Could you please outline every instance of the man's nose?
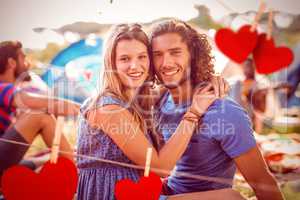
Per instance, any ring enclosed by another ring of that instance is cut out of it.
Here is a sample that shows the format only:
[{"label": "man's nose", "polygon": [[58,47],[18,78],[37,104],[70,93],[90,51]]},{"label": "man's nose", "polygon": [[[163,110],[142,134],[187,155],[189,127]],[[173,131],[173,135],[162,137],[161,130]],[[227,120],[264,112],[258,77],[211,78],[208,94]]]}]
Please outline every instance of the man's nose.
[{"label": "man's nose", "polygon": [[173,61],[170,55],[169,54],[165,54],[163,57],[163,64],[162,62],[163,66],[172,66]]},{"label": "man's nose", "polygon": [[27,59],[25,59],[24,61],[24,65],[26,68],[30,68],[29,67],[31,64],[31,62]]}]

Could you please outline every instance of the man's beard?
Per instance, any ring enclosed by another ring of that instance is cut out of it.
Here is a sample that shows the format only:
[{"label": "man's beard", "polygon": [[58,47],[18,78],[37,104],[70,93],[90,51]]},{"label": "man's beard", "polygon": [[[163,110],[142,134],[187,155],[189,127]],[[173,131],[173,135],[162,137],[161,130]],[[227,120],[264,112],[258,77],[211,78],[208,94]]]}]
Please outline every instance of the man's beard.
[{"label": "man's beard", "polygon": [[166,88],[171,90],[174,89],[175,89],[183,85],[187,81],[191,79],[191,73],[187,71],[186,70],[184,74],[181,78],[179,82],[175,83],[165,84],[165,83],[162,78],[159,78],[161,83],[163,83],[163,84]]},{"label": "man's beard", "polygon": [[27,82],[31,81],[31,77],[28,71],[26,70],[24,70],[20,69],[19,64],[15,71],[14,75],[16,80],[19,79],[19,81],[23,81],[21,82],[26,81],[24,82],[29,81]]},{"label": "man's beard", "polygon": [[190,78],[186,75],[182,77],[180,81],[176,83],[172,83],[168,84],[163,83],[166,88],[169,89],[175,89],[179,87],[185,83],[185,82]]}]

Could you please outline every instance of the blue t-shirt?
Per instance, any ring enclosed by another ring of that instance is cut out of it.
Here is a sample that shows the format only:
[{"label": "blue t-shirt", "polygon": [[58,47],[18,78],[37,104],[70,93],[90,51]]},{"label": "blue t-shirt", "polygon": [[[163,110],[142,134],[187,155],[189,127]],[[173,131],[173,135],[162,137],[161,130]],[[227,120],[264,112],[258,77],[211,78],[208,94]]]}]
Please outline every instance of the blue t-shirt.
[{"label": "blue t-shirt", "polygon": [[[232,187],[232,182],[236,169],[233,158],[237,157],[256,146],[256,142],[253,135],[252,125],[249,117],[244,109],[240,107],[237,103],[229,99],[218,99],[209,107],[203,118],[200,126],[194,133],[190,141],[186,150],[181,158],[177,163],[173,174],[168,179],[168,185],[174,194],[203,191]],[[187,109],[192,104],[189,102],[178,105],[174,103],[171,95],[167,92],[157,106],[157,112],[155,116],[158,130],[162,135],[166,142],[175,131]],[[227,184],[216,182],[183,177],[175,174],[180,172],[203,176],[228,179],[231,184]]]}]

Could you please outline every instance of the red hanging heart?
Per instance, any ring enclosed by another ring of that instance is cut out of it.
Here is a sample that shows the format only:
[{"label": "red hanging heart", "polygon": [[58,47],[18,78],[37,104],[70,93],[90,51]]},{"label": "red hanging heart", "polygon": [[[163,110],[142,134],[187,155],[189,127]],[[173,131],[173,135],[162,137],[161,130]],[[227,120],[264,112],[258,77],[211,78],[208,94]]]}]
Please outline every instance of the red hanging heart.
[{"label": "red hanging heart", "polygon": [[48,161],[43,167],[39,174],[38,174],[24,166],[14,166],[10,168],[5,171],[2,177],[1,183],[4,196],[6,200],[42,200],[54,200],[52,199],[61,200],[72,200],[76,191],[78,178],[77,175],[77,170],[74,164],[69,160],[67,158],[59,157],[56,164],[52,164]]},{"label": "red hanging heart", "polygon": [[232,30],[227,28],[223,28],[218,31],[215,36],[215,40],[216,44],[221,51],[232,60],[238,63],[240,63],[244,62],[255,47],[257,43],[257,41],[258,35],[256,30],[252,32],[251,31],[251,26],[249,25],[245,25],[239,29],[237,33],[233,32]]},{"label": "red hanging heart", "polygon": [[289,48],[285,47],[275,47],[274,41],[272,38],[268,41],[266,34],[260,34],[258,40],[258,44],[256,48],[254,49],[253,56],[256,66],[257,73],[266,74],[272,73],[289,66],[292,62],[294,57],[292,52]]},{"label": "red hanging heart", "polygon": [[121,180],[116,183],[115,188],[115,195],[117,199],[118,200],[130,200],[134,199],[151,200],[158,200],[161,193],[162,187],[162,183],[160,177],[153,173],[150,173],[148,177],[142,177],[138,183],[134,183],[134,182],[128,179]]}]

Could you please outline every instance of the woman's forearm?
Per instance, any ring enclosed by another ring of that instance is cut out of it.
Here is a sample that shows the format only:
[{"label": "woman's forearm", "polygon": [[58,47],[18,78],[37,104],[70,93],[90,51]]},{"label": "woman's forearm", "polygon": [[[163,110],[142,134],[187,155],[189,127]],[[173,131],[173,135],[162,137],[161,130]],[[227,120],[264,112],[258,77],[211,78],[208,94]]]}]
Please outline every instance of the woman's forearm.
[{"label": "woman's forearm", "polygon": [[190,140],[197,126],[197,123],[189,121],[190,120],[182,120],[176,130],[171,137],[159,152],[158,155],[158,162],[160,167],[165,170],[172,170],[176,164],[176,163],[180,158],[185,151]]}]

